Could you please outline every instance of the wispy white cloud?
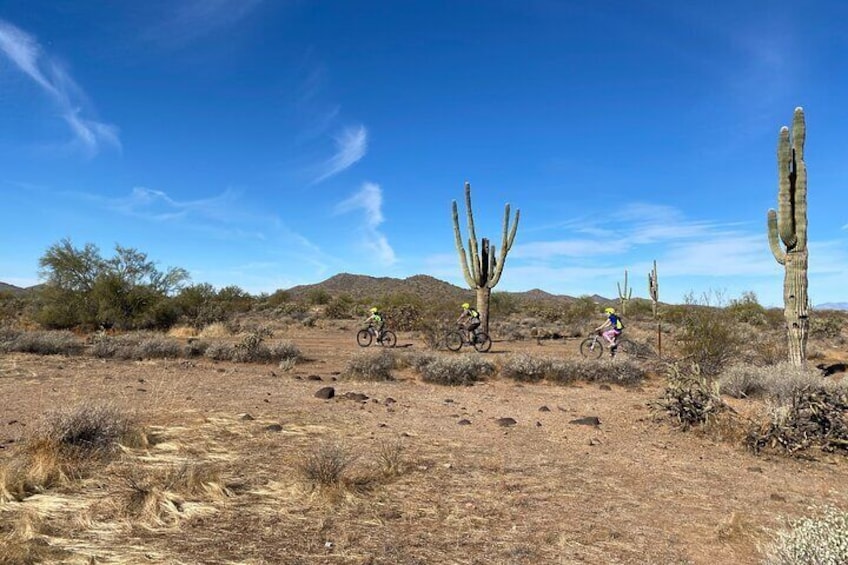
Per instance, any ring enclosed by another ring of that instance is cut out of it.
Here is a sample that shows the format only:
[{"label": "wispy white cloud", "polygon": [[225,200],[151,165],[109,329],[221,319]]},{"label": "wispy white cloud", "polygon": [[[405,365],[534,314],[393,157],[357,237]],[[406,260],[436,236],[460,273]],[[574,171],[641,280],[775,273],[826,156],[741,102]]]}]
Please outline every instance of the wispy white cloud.
[{"label": "wispy white cloud", "polygon": [[319,183],[347,169],[363,158],[367,152],[368,136],[367,129],[362,125],[346,128],[335,136],[336,151],[334,155],[322,164],[318,173],[313,183]]},{"label": "wispy white cloud", "polygon": [[379,185],[372,183],[364,183],[360,191],[349,198],[339,203],[335,208],[335,214],[345,214],[355,211],[362,211],[364,215],[363,230],[365,247],[371,252],[376,254],[380,262],[385,265],[390,265],[396,262],[396,256],[385,235],[378,230],[379,226],[383,223],[384,219],[382,212],[382,190]]},{"label": "wispy white cloud", "polygon": [[0,51],[22,72],[32,79],[59,108],[61,114],[73,134],[75,142],[89,156],[96,154],[103,145],[121,149],[117,127],[84,116],[82,107],[86,105],[87,96],[59,62],[43,50],[36,38],[8,22],[0,20]]},{"label": "wispy white cloud", "polygon": [[169,47],[179,47],[220,30],[236,24],[250,14],[261,4],[263,0],[178,0],[168,3],[170,11],[163,20],[148,32],[147,38]]}]

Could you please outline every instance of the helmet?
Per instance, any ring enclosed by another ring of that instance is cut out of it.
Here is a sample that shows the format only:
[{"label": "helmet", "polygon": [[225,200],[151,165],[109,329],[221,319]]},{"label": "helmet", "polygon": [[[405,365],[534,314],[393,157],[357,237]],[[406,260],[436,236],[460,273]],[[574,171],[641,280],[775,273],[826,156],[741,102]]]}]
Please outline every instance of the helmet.
[{"label": "helmet", "polygon": [[462,306],[463,309],[468,309],[470,308],[470,304],[466,302],[467,303],[463,303]]},{"label": "helmet", "polygon": [[613,314],[615,313],[615,309],[611,307],[609,307],[605,309],[604,312],[608,314]]},{"label": "helmet", "polygon": [[378,308],[376,307],[372,307],[371,309],[370,307],[370,312],[372,313],[376,313],[378,310]]}]

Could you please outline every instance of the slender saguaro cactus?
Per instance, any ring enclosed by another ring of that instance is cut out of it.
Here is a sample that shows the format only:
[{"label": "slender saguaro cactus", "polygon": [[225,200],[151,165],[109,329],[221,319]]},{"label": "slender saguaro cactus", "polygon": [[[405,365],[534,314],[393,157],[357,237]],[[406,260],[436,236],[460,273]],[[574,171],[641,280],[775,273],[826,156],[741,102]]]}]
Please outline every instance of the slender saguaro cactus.
[{"label": "slender saguaro cactus", "polygon": [[659,290],[657,270],[656,260],[654,260],[652,270],[648,275],[648,286],[649,292],[652,302],[652,311],[653,317],[657,324],[657,352],[660,357],[662,356],[662,344],[661,323],[658,316],[658,304]]},{"label": "slender saguaro cactus", "polygon": [[467,213],[468,235],[468,253],[466,253],[460,229],[457,202],[452,201],[452,215],[455,238],[455,243],[464,277],[470,288],[476,291],[476,306],[481,315],[481,330],[488,333],[490,291],[499,281],[502,274],[506,258],[515,238],[520,216],[520,210],[516,210],[512,227],[509,227],[510,213],[510,205],[506,203],[503,223],[502,242],[499,255],[497,255],[495,247],[490,245],[488,238],[483,238],[478,249],[471,200],[471,183],[465,182],[465,201]]},{"label": "slender saguaro cactus", "polygon": [[789,361],[798,367],[806,363],[806,347],[809,327],[808,308],[808,296],[807,199],[807,172],[804,160],[804,148],[806,129],[803,109],[799,106],[794,112],[791,136],[788,126],[780,129],[777,153],[779,186],[778,197],[778,210],[770,209],[767,216],[768,238],[771,250],[778,263],[784,266],[784,313],[787,324],[787,335],[789,350]]},{"label": "slender saguaro cactus", "polygon": [[658,314],[658,282],[656,262],[654,259],[652,271],[648,275],[648,286],[649,292],[652,302],[652,312],[654,320],[657,320]]},{"label": "slender saguaro cactus", "polygon": [[623,286],[617,281],[617,286],[620,306],[622,315],[626,315],[626,307],[632,296],[632,287],[628,287],[628,272],[625,268],[624,275],[624,282]]}]

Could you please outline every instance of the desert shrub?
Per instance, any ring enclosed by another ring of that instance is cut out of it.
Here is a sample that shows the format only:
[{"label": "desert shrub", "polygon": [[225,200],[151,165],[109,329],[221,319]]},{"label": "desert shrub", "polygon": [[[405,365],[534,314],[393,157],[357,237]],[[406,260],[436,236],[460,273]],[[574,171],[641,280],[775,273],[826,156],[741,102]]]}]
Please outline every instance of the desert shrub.
[{"label": "desert shrub", "polygon": [[603,310],[599,304],[591,297],[587,296],[582,296],[568,304],[560,311],[559,319],[551,320],[567,324],[584,324],[588,320],[597,319],[599,311]]},{"label": "desert shrub", "polygon": [[231,344],[220,342],[213,342],[208,344],[203,355],[207,358],[218,361],[232,361],[235,356],[235,346]]},{"label": "desert shrub", "polygon": [[210,343],[202,340],[190,339],[183,349],[183,355],[187,358],[205,357],[206,352],[210,345]]},{"label": "desert shrub", "polygon": [[347,295],[342,295],[330,300],[326,305],[324,314],[327,318],[336,319],[349,319],[354,317],[354,312],[355,304],[352,298]]},{"label": "desert shrub", "polygon": [[384,477],[395,477],[403,473],[404,467],[404,446],[399,437],[392,440],[384,440],[379,443],[377,449],[375,456],[376,462],[380,472]]},{"label": "desert shrub", "polygon": [[790,397],[783,400],[768,403],[765,421],[752,425],[747,437],[747,445],[756,452],[766,449],[777,449],[792,455],[813,448],[829,452],[839,451],[848,455],[848,387],[827,383],[815,387],[805,386],[794,390]]},{"label": "desert shrub", "polygon": [[409,367],[420,373],[424,367],[439,358],[437,354],[429,352],[421,352],[411,351],[397,355],[395,361],[395,369],[401,369]]},{"label": "desert shrub", "polygon": [[777,532],[773,541],[766,549],[765,565],[834,565],[848,563],[848,513],[832,507],[826,507],[819,517],[806,517],[791,522],[788,530]]},{"label": "desert shrub", "polygon": [[569,361],[564,364],[562,371],[568,375],[569,380],[579,380],[587,382],[604,383],[609,383],[621,385],[634,385],[644,380],[646,373],[640,366],[627,359],[617,359],[610,362],[601,362],[589,360]]},{"label": "desert shrub", "polygon": [[433,317],[429,317],[421,321],[420,328],[420,335],[426,346],[432,350],[437,350],[444,347],[444,339],[447,333],[455,329],[455,324],[439,318]]},{"label": "desert shrub", "polygon": [[810,316],[809,327],[810,336],[818,338],[832,339],[839,337],[846,322],[845,318],[840,313],[825,311],[819,311]]},{"label": "desert shrub", "polygon": [[220,322],[216,322],[203,327],[199,334],[199,337],[209,339],[229,337],[232,333],[225,323]]},{"label": "desert shrub", "polygon": [[653,305],[651,300],[643,298],[633,298],[627,303],[626,316],[630,319],[651,319],[653,316]]},{"label": "desert shrub", "polygon": [[717,382],[702,374],[697,365],[693,365],[689,371],[682,370],[676,365],[669,365],[668,370],[667,383],[661,397],[651,405],[655,413],[672,420],[685,431],[693,427],[706,425],[716,421],[718,415],[726,411],[728,407],[721,398]]},{"label": "desert shrub", "polygon": [[737,398],[754,397],[768,397],[779,402],[783,402],[792,396],[794,392],[803,388],[814,388],[822,385],[822,380],[819,374],[811,369],[795,366],[785,361],[781,363],[769,366],[760,366],[749,364],[736,364],[724,370],[717,379],[721,393]]},{"label": "desert shrub", "polygon": [[302,353],[299,347],[294,343],[290,341],[281,341],[269,346],[271,360],[275,362],[292,361],[297,361],[302,357]]},{"label": "desert shrub", "polygon": [[[686,313],[680,323],[681,327],[678,337],[679,349],[685,360],[698,365],[703,375],[712,376],[717,375],[727,364],[736,359],[740,352],[744,339],[732,317],[723,309],[708,304],[698,305],[690,303]],[[708,303],[709,298],[703,300]]]},{"label": "desert shrub", "polygon": [[152,332],[133,332],[127,334],[114,336],[104,335],[98,335],[94,337],[91,352],[93,356],[100,358],[135,359],[146,359],[179,358],[183,353],[183,349],[177,340]]},{"label": "desert shrub", "polygon": [[475,354],[462,355],[439,356],[420,368],[422,379],[426,382],[443,385],[454,386],[470,385],[495,373],[495,365],[489,361]]},{"label": "desert shrub", "polygon": [[740,298],[731,300],[726,309],[728,313],[735,321],[749,324],[753,326],[766,326],[768,322],[765,308],[759,304],[756,294],[752,291],[745,291]]},{"label": "desert shrub", "polygon": [[114,451],[120,444],[127,447],[139,447],[146,444],[146,436],[137,419],[114,405],[89,402],[84,402],[72,408],[51,412],[45,416],[44,423],[39,432],[39,436],[54,441],[62,447],[85,452],[97,453]]},{"label": "desert shrub", "polygon": [[306,454],[299,466],[299,470],[306,479],[314,485],[320,487],[330,487],[339,486],[345,478],[346,473],[357,458],[343,445],[337,442],[325,441],[318,444]]},{"label": "desert shrub", "polygon": [[276,308],[281,306],[291,301],[291,296],[289,292],[285,290],[279,289],[273,293],[266,298],[265,302],[269,307]]},{"label": "desert shrub", "polygon": [[83,342],[69,331],[30,331],[18,334],[16,338],[7,345],[8,351],[12,351],[42,355],[75,355],[81,353],[83,349]]},{"label": "desert shrub", "polygon": [[391,372],[395,365],[395,355],[390,350],[382,350],[378,352],[363,352],[351,357],[341,375],[345,379],[357,380],[380,381],[386,381],[393,380]]},{"label": "desert shrub", "polygon": [[156,337],[143,340],[137,347],[138,357],[144,359],[153,359],[168,358],[172,359],[180,357],[182,353],[182,348],[176,340],[161,336]]},{"label": "desert shrub", "polygon": [[314,305],[326,305],[331,301],[332,297],[329,292],[323,289],[317,288],[313,288],[308,291],[306,297],[309,304]]},{"label": "desert shrub", "polygon": [[509,356],[503,363],[500,368],[500,372],[501,376],[515,380],[525,382],[537,382],[543,380],[546,376],[554,360],[543,357],[539,357],[524,353],[517,353]]},{"label": "desert shrub", "polygon": [[754,364],[765,365],[773,365],[781,363],[788,359],[788,347],[787,338],[785,332],[762,331],[756,333],[749,344],[750,348],[749,358]]}]

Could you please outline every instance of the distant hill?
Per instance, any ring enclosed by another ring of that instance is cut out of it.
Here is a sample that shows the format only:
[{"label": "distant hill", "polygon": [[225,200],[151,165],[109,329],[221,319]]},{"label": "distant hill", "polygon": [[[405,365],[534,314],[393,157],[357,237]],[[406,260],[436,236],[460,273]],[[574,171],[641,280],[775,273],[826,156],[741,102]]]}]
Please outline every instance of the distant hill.
[{"label": "distant hill", "polygon": [[[296,286],[286,290],[291,297],[297,299],[308,298],[311,293],[322,291],[332,296],[346,295],[356,300],[377,299],[386,296],[405,294],[419,296],[427,300],[442,301],[473,301],[475,294],[472,290],[454,285],[427,275],[416,275],[403,279],[342,273],[315,284]],[[557,295],[538,289],[522,292],[502,292],[522,301],[547,302],[568,302],[576,300],[573,296]],[[613,302],[601,296],[593,296],[592,299],[600,303]],[[494,293],[502,293],[495,288]]]},{"label": "distant hill", "polygon": [[844,310],[848,311],[848,302],[839,302],[835,303],[827,303],[816,305],[813,309],[820,310]]},{"label": "distant hill", "polygon": [[0,282],[0,293],[23,294],[27,292],[27,289],[15,286],[4,282]]}]

